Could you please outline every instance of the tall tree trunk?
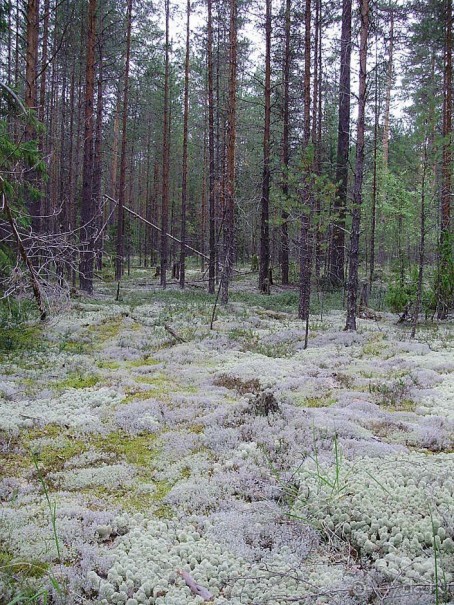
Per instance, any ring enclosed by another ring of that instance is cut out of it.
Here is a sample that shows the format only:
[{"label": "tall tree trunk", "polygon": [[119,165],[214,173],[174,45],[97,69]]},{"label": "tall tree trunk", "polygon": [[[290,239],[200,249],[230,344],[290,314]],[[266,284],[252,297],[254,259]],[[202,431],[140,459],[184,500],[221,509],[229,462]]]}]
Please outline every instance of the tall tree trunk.
[{"label": "tall tree trunk", "polygon": [[452,187],[452,23],[453,19],[452,12],[452,0],[446,0],[445,54],[444,63],[444,91],[443,114],[443,138],[442,161],[441,207],[440,240],[440,257],[437,281],[438,299],[438,310],[437,314],[439,319],[446,319],[450,307],[453,305],[454,286],[453,249],[453,236],[451,232],[451,209]]},{"label": "tall tree trunk", "polygon": [[188,0],[187,5],[186,43],[185,69],[184,90],[184,105],[183,128],[183,147],[182,170],[182,196],[181,219],[181,241],[180,264],[180,287],[185,288],[185,273],[186,251],[186,224],[187,202],[188,155],[188,128],[189,106],[189,81],[190,59],[190,15],[191,9],[190,0]]},{"label": "tall tree trunk", "polygon": [[[37,79],[38,57],[39,29],[39,0],[27,0],[26,15],[26,63],[25,86],[25,105],[28,110],[37,110]],[[27,198],[27,204],[32,217],[32,227],[34,232],[39,232],[41,227],[40,215],[41,213],[41,197],[35,193],[39,183],[35,169],[31,169],[26,174],[26,180],[29,188],[35,190],[34,192],[29,191]],[[37,135],[35,127],[31,121],[27,121],[25,132],[25,140],[28,142],[35,140]]]},{"label": "tall tree trunk", "polygon": [[169,4],[169,0],[165,0],[165,70],[164,93],[163,133],[162,174],[162,200],[161,223],[161,254],[160,269],[161,273],[160,280],[162,288],[166,289],[166,275],[168,260],[168,239],[167,235],[168,231],[169,195],[169,170],[170,156],[169,133],[169,78],[170,74],[169,55],[169,15],[170,9]]},{"label": "tall tree trunk", "polygon": [[87,36],[87,47],[85,79],[84,124],[83,180],[81,214],[81,229],[80,234],[82,242],[79,269],[80,288],[89,294],[93,293],[93,268],[94,264],[93,245],[95,210],[93,199],[93,111],[94,98],[95,66],[96,22],[96,14],[97,4],[96,0],[90,0],[88,7]]},{"label": "tall tree trunk", "polygon": [[[282,192],[285,205],[289,193],[288,174],[290,155],[289,133],[290,127],[289,104],[290,67],[291,63],[290,35],[291,33],[291,0],[285,0],[285,23],[284,46],[283,71],[283,124],[282,147]],[[283,285],[289,284],[289,245],[288,222],[288,213],[286,209],[283,209],[281,214],[282,222],[281,235],[282,239],[281,248],[281,280]]]},{"label": "tall tree trunk", "polygon": [[266,46],[265,55],[265,78],[264,99],[265,103],[264,126],[263,149],[263,166],[262,185],[261,208],[261,227],[260,250],[259,289],[261,293],[270,294],[270,282],[269,278],[270,258],[269,215],[270,179],[270,138],[271,116],[271,42],[272,20],[272,0],[266,0],[265,35]]},{"label": "tall tree trunk", "polygon": [[[96,128],[94,148],[93,188],[93,199],[97,214],[97,223],[96,234],[97,242],[95,246],[96,262],[98,270],[102,269],[102,261],[104,234],[100,231],[103,225],[104,217],[102,201],[102,149],[103,147],[102,142],[103,130],[102,126],[104,105],[103,100],[103,54],[104,36],[101,32],[99,43],[99,66],[97,86]],[[102,20],[100,20],[100,28],[102,31]]]},{"label": "tall tree trunk", "polygon": [[227,304],[229,295],[229,286],[234,260],[234,249],[235,181],[235,155],[236,133],[236,94],[237,72],[237,0],[230,0],[229,50],[229,89],[227,113],[227,129],[226,134],[227,142],[225,180],[225,208],[224,231],[224,263],[221,280],[221,304]]},{"label": "tall tree trunk", "polygon": [[357,129],[356,156],[355,177],[353,193],[353,200],[352,221],[350,243],[349,268],[347,299],[347,309],[346,330],[356,331],[356,326],[358,283],[360,230],[362,197],[362,189],[364,168],[365,144],[365,123],[367,64],[367,47],[369,28],[369,0],[359,0],[361,25],[360,29],[359,68],[359,83]]},{"label": "tall tree trunk", "polygon": [[387,172],[389,160],[389,146],[390,124],[390,118],[391,96],[394,79],[394,9],[391,7],[389,17],[390,21],[389,32],[389,41],[386,74],[386,83],[385,100],[383,120],[383,138],[382,142],[383,152],[383,167],[385,172]]},{"label": "tall tree trunk", "polygon": [[425,227],[426,213],[425,201],[426,193],[426,176],[428,164],[428,138],[425,132],[424,140],[421,186],[420,213],[420,230],[419,253],[418,279],[417,284],[417,292],[415,304],[412,321],[412,326],[411,337],[414,338],[416,334],[417,324],[422,302],[423,279],[425,256],[425,245],[426,225]]},{"label": "tall tree trunk", "polygon": [[312,153],[310,149],[311,137],[311,116],[310,112],[311,102],[311,0],[305,0],[305,60],[303,94],[304,98],[303,137],[303,165],[302,208],[300,238],[300,273],[299,306],[298,315],[306,324],[305,348],[307,345],[310,299],[311,287],[312,241],[311,225],[313,206],[313,195],[311,181],[313,162]]},{"label": "tall tree trunk", "polygon": [[123,264],[125,248],[124,235],[124,207],[126,192],[126,166],[127,144],[127,125],[129,94],[129,78],[131,37],[132,15],[132,0],[128,0],[126,23],[127,32],[126,39],[126,52],[124,80],[122,120],[122,137],[121,144],[120,173],[118,207],[117,232],[116,253],[115,279],[120,280],[123,274]]},{"label": "tall tree trunk", "polygon": [[333,207],[334,217],[332,232],[332,240],[330,249],[329,276],[332,283],[337,286],[344,284],[345,244],[345,222],[348,188],[348,164],[350,133],[350,91],[351,69],[351,40],[352,0],[343,0],[340,68],[339,97],[338,134],[336,170],[336,180],[338,188]]},{"label": "tall tree trunk", "polygon": [[378,136],[379,116],[378,93],[378,41],[376,35],[375,42],[375,80],[374,85],[375,89],[374,94],[374,136],[373,159],[372,201],[371,216],[370,249],[369,285],[369,289],[371,289],[373,283],[375,267],[375,248],[376,226],[377,203],[378,195]]},{"label": "tall tree trunk", "polygon": [[213,37],[212,14],[212,0],[207,0],[208,15],[207,26],[207,46],[208,90],[208,153],[209,177],[208,181],[209,191],[209,277],[208,290],[210,294],[214,294],[215,290],[216,258],[216,223],[215,200],[215,151],[214,104],[213,65]]}]

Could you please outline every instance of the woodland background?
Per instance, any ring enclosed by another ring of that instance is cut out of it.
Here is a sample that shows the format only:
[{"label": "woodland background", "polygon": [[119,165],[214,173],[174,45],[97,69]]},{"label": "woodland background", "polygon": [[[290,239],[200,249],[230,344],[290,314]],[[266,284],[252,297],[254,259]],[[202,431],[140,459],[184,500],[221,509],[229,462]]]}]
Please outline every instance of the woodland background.
[{"label": "woodland background", "polygon": [[90,295],[98,278],[121,277],[134,263],[154,269],[165,289],[169,273],[184,287],[186,263],[201,263],[201,277],[212,294],[220,282],[221,300],[226,303],[235,263],[259,272],[259,291],[268,293],[273,282],[299,285],[299,316],[307,321],[311,291],[344,287],[347,295],[347,328],[355,330],[359,299],[367,307],[374,284],[386,289],[388,303],[394,310],[416,319],[421,308],[444,319],[453,302],[452,173],[452,1],[446,0],[334,2],[208,0],[202,3],[152,3],[146,0],[114,1],[17,0],[1,4],[1,114],[0,150],[2,199],[0,261],[3,297],[15,296],[32,287],[43,317],[47,302],[62,288],[78,287]]}]

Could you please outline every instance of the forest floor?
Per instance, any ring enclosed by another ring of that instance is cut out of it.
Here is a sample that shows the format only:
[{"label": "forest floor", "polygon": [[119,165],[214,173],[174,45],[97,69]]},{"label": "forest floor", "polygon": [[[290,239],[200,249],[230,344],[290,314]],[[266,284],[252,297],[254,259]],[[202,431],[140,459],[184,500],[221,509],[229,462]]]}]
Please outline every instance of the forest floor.
[{"label": "forest floor", "polygon": [[[29,323],[0,334],[0,603],[50,602],[72,603],[183,605],[211,601],[217,605],[352,604],[380,603],[421,605],[454,602],[454,331],[452,322],[423,324],[411,341],[408,326],[396,324],[397,317],[383,312],[374,320],[359,319],[358,333],[344,333],[344,311],[328,310],[311,315],[308,349],[303,349],[304,327],[296,316],[297,293],[281,290],[268,297],[255,294],[251,276],[236,280],[228,307],[218,309],[212,331],[209,327],[214,300],[198,288],[160,290],[148,271],[135,270],[122,286],[120,300],[115,302],[115,284],[104,284],[93,298],[78,299],[43,325]],[[186,584],[195,582],[202,588],[200,597]]]}]

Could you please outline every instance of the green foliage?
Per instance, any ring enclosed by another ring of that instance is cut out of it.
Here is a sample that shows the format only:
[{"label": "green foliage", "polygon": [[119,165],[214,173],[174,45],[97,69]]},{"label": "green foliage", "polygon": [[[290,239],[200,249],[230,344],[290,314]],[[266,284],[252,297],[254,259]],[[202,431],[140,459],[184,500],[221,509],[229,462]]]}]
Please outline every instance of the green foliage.
[{"label": "green foliage", "polygon": [[[418,268],[414,267],[410,272],[409,278],[402,283],[400,279],[395,279],[388,287],[385,297],[385,305],[393,312],[402,314],[405,310],[409,310],[416,302],[418,282]],[[422,310],[427,314],[437,308],[437,296],[436,287],[428,287],[423,284],[422,297]]]}]

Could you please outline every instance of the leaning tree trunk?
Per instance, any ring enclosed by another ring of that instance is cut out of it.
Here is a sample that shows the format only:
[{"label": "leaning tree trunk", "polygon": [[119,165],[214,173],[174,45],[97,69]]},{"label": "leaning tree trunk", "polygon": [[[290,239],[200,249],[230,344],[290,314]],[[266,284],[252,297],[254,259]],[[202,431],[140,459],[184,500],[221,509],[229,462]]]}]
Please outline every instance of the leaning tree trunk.
[{"label": "leaning tree trunk", "polygon": [[351,228],[348,285],[347,296],[347,316],[345,329],[355,331],[356,327],[358,283],[360,230],[363,175],[364,171],[365,141],[365,124],[366,90],[367,47],[369,27],[369,5],[368,0],[360,0],[360,15],[361,19],[360,40],[359,59],[360,65],[359,78],[357,133],[356,160],[353,196],[352,224]]}]

